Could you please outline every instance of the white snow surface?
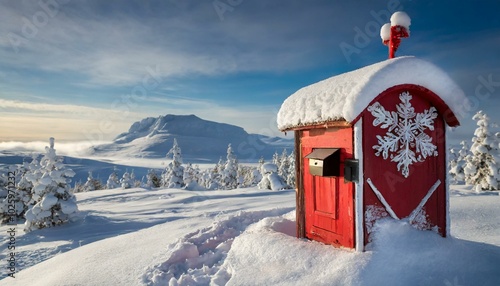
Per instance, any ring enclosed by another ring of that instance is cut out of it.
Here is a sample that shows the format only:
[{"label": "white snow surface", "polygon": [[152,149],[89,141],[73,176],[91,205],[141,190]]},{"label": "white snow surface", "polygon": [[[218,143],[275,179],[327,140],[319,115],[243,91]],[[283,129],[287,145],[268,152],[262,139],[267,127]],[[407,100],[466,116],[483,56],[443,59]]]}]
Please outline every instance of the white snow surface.
[{"label": "white snow surface", "polygon": [[[0,285],[248,285],[500,285],[500,221],[500,197],[498,192],[489,192],[479,195],[464,186],[452,186],[451,201],[452,237],[444,239],[432,231],[418,231],[404,222],[386,219],[374,224],[374,240],[362,254],[295,237],[295,192],[291,190],[271,192],[251,188],[234,190],[197,192],[174,189],[117,189],[76,194],[81,215],[78,220],[58,227],[23,233],[21,223],[17,228],[16,240],[18,267],[23,269],[12,278],[3,276]],[[2,242],[1,260],[5,261],[6,226],[1,226],[0,238]]]},{"label": "white snow surface", "polygon": [[283,103],[277,115],[277,122],[279,130],[286,130],[290,128],[324,123],[328,121],[344,120],[351,122],[371,103],[374,98],[387,89],[396,85],[407,84],[420,85],[432,91],[442,99],[453,112],[459,120],[463,114],[463,108],[469,101],[459,86],[443,71],[430,62],[411,56],[406,56],[387,60],[346,73],[335,76],[302,88],[287,98]]}]

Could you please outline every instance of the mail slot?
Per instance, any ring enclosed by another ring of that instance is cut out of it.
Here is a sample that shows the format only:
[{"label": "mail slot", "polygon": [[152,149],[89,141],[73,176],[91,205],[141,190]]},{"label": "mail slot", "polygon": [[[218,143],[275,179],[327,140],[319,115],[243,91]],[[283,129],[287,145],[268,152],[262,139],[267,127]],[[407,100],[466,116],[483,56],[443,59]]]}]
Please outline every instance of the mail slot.
[{"label": "mail slot", "polygon": [[340,148],[316,148],[310,153],[304,157],[309,159],[309,171],[311,175],[320,176],[340,176]]}]

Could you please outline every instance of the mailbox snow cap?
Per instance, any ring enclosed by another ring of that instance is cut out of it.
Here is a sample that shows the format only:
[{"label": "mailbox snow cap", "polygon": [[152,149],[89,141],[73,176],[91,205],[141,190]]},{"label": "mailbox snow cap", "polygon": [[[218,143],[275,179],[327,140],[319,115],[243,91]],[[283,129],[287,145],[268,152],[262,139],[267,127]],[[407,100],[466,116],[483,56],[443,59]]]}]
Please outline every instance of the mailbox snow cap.
[{"label": "mailbox snow cap", "polygon": [[283,103],[277,115],[278,128],[283,131],[296,129],[306,126],[319,125],[334,121],[345,121],[349,124],[353,124],[366,107],[382,92],[394,86],[406,84],[411,84],[423,87],[435,93],[443,101],[441,105],[436,106],[441,114],[446,114],[445,121],[451,127],[460,125],[457,116],[464,114],[463,108],[469,104],[468,100],[459,86],[442,70],[430,62],[411,56],[405,56],[386,60],[360,69],[335,76],[302,88],[287,98]]}]

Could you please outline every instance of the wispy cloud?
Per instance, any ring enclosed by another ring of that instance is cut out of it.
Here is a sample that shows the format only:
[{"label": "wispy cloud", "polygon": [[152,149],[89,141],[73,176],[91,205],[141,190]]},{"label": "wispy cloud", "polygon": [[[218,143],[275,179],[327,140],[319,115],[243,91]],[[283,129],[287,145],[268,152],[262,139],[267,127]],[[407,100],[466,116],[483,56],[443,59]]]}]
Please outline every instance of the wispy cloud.
[{"label": "wispy cloud", "polygon": [[[214,10],[210,2],[191,2],[189,11],[180,12],[171,5],[163,5],[164,13],[161,18],[152,11],[142,6],[136,13],[130,13],[121,7],[113,7],[117,10],[113,18],[97,9],[98,3],[92,1],[86,5],[76,2],[60,5],[58,13],[53,17],[49,17],[46,25],[37,29],[36,34],[30,38],[23,34],[23,28],[26,24],[22,19],[30,19],[40,9],[35,1],[31,6],[27,1],[17,5],[2,2],[0,16],[5,19],[9,19],[8,24],[0,28],[3,35],[16,35],[25,39],[14,47],[7,37],[1,39],[0,62],[30,69],[38,69],[53,72],[74,72],[86,75],[91,83],[107,85],[119,85],[138,83],[143,78],[146,66],[159,65],[162,77],[196,74],[212,75],[244,71],[279,71],[311,65],[311,60],[306,57],[322,46],[316,43],[327,39],[296,32],[296,26],[285,25],[282,16],[258,18],[259,14],[271,14],[274,10],[264,7],[258,8],[263,3],[240,8],[254,10],[257,14],[245,13],[234,14],[230,22],[221,22]],[[300,17],[305,18],[311,17],[315,13],[324,14],[320,7],[312,6],[306,9]],[[285,14],[288,7],[282,6],[280,15]],[[326,27],[319,26],[315,29],[325,32]]]},{"label": "wispy cloud", "polygon": [[46,113],[48,112],[65,113],[74,115],[79,114],[85,114],[89,116],[106,113],[114,113],[119,114],[121,111],[109,109],[79,105],[65,104],[58,104],[36,103],[23,101],[11,100],[0,99],[0,111],[4,111],[7,110],[12,111],[13,109],[20,110],[40,112]]}]

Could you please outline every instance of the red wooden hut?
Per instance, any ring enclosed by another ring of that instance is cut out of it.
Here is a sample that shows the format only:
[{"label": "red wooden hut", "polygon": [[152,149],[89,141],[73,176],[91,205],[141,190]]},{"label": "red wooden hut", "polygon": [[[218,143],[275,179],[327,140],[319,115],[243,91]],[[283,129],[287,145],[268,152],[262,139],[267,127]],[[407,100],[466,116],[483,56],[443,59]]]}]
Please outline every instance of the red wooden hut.
[{"label": "red wooden hut", "polygon": [[449,232],[448,201],[448,185],[446,179],[446,126],[459,126],[458,118],[467,100],[462,90],[440,69],[428,62],[414,57],[398,57],[330,78],[300,89],[285,100],[278,114],[278,128],[283,131],[294,131],[297,180],[297,235],[341,247],[352,248],[362,251],[369,240],[373,225],[379,218],[390,217],[399,220],[406,220],[417,228],[435,231],[446,237]]}]

